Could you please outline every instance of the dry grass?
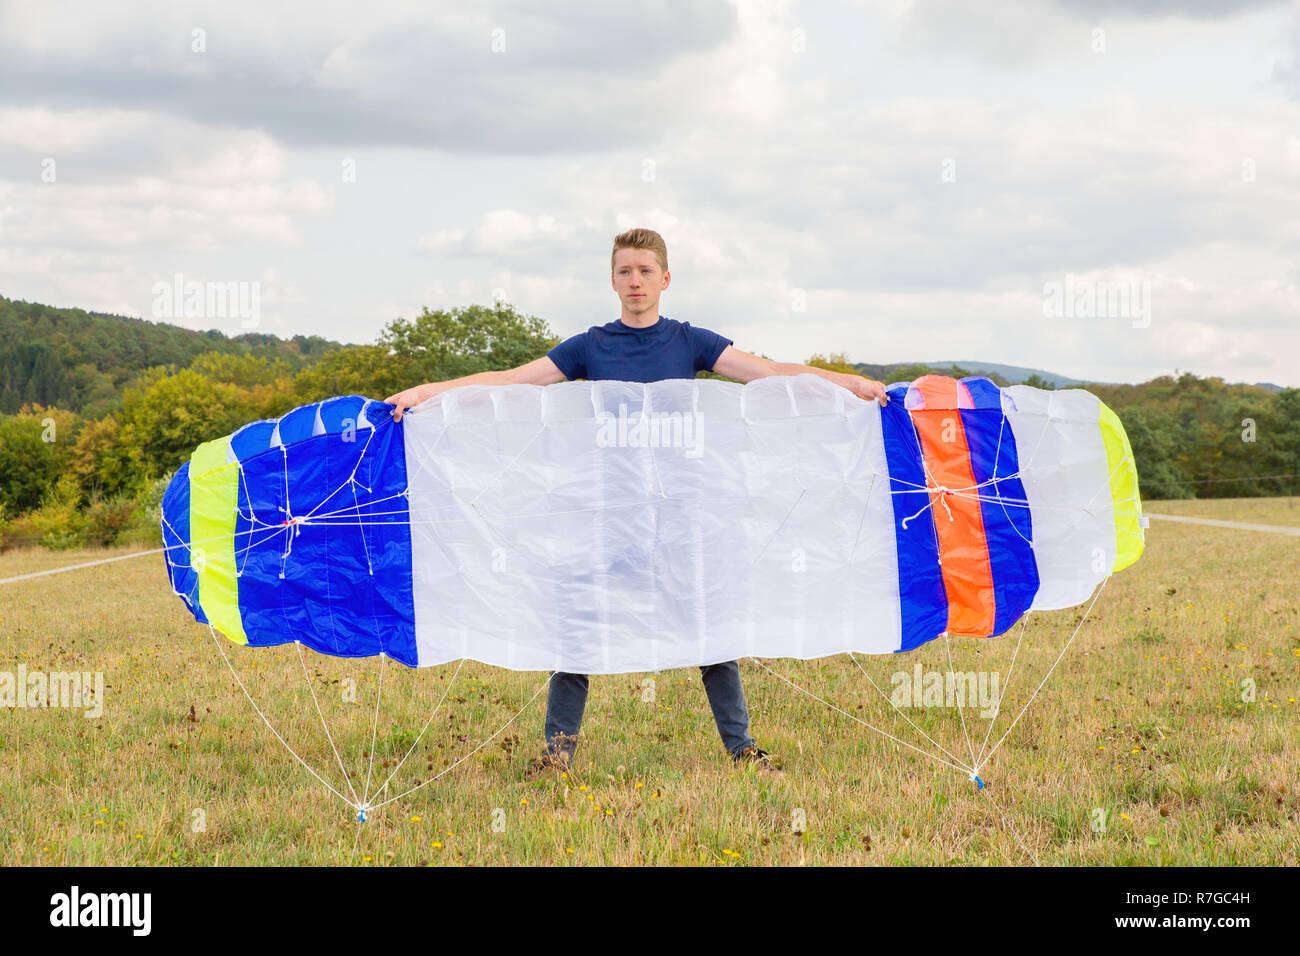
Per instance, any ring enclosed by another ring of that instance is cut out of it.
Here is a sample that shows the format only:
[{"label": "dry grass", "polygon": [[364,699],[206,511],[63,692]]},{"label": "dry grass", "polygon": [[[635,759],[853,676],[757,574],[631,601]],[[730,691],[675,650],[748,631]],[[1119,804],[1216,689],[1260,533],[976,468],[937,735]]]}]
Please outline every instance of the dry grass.
[{"label": "dry grass", "polygon": [[[742,663],[754,734],[785,763],[779,777],[734,769],[722,750],[695,670],[659,674],[655,702],[642,701],[644,674],[595,678],[574,772],[529,780],[525,765],[539,751],[544,693],[495,739],[476,749],[541,688],[544,676],[465,664],[425,736],[386,792],[394,795],[445,770],[436,781],[356,822],[354,812],[300,767],[268,732],[235,683],[206,629],[195,624],[166,586],[160,555],[0,587],[0,670],[103,670],[108,686],[103,717],[89,720],[76,709],[0,709],[0,850],[9,864],[807,864],[1296,864],[1300,755],[1300,547],[1289,537],[1153,521],[1144,560],[1111,580],[1049,682],[983,771],[985,793],[949,767],[897,745],[786,685],[753,660]],[[253,651],[226,645],[232,663],[274,725],[332,785],[348,793],[293,647]],[[305,653],[317,695],[355,788],[365,787],[379,674],[375,662],[325,658]],[[388,665],[376,738],[372,793],[411,744],[453,676],[455,665],[417,672]],[[772,670],[907,742],[938,752],[883,701],[851,659],[764,661]],[[992,741],[999,738],[1075,629],[1081,610],[1031,615]],[[1151,503],[1150,510],[1273,524],[1296,524],[1297,498]],[[962,715],[977,751],[989,722],[968,711],[931,707],[907,712],[939,745],[968,761]],[[997,640],[953,642],[955,669],[1008,672],[1015,632]],[[948,669],[942,643],[914,654],[859,660],[881,689],[897,671]],[[0,578],[95,558],[98,553],[19,552],[0,556]],[[1255,702],[1241,701],[1244,678],[1255,681]],[[344,699],[348,679],[356,682],[356,703]]]}]

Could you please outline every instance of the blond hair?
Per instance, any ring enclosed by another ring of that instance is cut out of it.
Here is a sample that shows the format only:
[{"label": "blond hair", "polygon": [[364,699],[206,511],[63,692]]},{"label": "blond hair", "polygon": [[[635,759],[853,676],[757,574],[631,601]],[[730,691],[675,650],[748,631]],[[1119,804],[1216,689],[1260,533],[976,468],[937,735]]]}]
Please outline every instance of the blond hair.
[{"label": "blond hair", "polygon": [[668,271],[666,243],[660,234],[652,230],[641,228],[633,228],[616,236],[611,254],[611,272],[614,267],[614,258],[618,250],[626,248],[643,249],[652,251],[664,272]]}]

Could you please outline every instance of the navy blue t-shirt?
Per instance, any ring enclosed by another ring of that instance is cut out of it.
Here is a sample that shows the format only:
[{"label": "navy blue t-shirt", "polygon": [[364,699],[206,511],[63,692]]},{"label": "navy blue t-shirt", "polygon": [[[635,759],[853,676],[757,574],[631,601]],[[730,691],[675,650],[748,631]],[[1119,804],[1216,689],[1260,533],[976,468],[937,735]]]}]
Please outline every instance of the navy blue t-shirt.
[{"label": "navy blue t-shirt", "polygon": [[633,328],[617,320],[570,337],[549,351],[548,355],[567,379],[616,380],[645,383],[677,378],[694,378],[699,371],[711,371],[719,356],[732,341],[710,331],[660,315],[657,323],[646,328]]}]

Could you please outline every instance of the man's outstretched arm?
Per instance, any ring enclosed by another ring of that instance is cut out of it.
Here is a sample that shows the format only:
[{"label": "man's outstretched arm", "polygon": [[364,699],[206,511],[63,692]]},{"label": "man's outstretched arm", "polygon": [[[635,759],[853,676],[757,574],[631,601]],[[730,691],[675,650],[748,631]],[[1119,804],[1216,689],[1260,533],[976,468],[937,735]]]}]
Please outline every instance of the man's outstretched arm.
[{"label": "man's outstretched arm", "polygon": [[759,378],[776,375],[796,375],[806,373],[815,374],[847,389],[865,400],[876,399],[883,405],[889,403],[883,383],[857,375],[847,374],[795,363],[780,363],[739,350],[729,345],[723,351],[711,370],[721,375],[746,383]]},{"label": "man's outstretched arm", "polygon": [[403,413],[408,409],[447,390],[466,385],[504,385],[517,384],[550,385],[565,381],[566,377],[548,356],[542,356],[534,361],[512,369],[483,372],[441,382],[433,382],[413,387],[389,397],[385,401],[396,406],[393,411],[394,420],[400,421]]}]

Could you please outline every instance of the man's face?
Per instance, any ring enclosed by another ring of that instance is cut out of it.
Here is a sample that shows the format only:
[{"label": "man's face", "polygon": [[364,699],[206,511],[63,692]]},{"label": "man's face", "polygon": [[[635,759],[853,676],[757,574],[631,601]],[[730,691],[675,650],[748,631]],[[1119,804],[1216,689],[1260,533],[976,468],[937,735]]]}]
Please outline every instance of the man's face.
[{"label": "man's face", "polygon": [[662,270],[654,253],[648,250],[624,248],[615,252],[612,285],[619,296],[624,309],[631,314],[638,315],[649,313],[658,315],[660,293],[669,286],[670,274]]}]

